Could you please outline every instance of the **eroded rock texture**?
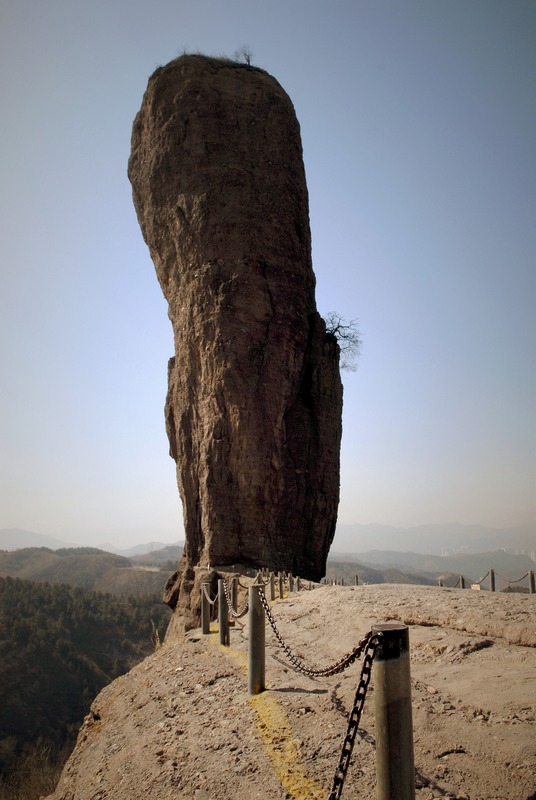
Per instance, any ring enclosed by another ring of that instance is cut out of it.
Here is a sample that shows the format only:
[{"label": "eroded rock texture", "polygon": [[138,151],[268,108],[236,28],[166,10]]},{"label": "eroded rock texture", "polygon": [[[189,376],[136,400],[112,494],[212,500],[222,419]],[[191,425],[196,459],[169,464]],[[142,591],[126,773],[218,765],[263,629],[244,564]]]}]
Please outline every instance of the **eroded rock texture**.
[{"label": "eroded rock texture", "polygon": [[166,299],[174,333],[175,357],[170,360],[166,424],[184,510],[186,546],[177,586],[179,603],[194,583],[195,568],[239,563],[290,571],[312,580],[321,578],[334,532],[338,505],[342,397],[338,344],[327,332],[315,305],[307,195],[299,128],[291,100],[273,77],[259,69],[205,56],[183,56],[153,73],[134,124],[129,172],[138,219]]}]

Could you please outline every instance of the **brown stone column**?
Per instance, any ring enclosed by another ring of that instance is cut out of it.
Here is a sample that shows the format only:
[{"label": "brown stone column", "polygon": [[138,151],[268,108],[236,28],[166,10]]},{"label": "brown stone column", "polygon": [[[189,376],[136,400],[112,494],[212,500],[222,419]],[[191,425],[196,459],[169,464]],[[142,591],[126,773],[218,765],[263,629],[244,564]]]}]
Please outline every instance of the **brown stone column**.
[{"label": "brown stone column", "polygon": [[338,504],[342,398],[338,344],[327,332],[315,304],[307,194],[299,127],[292,103],[277,81],[263,70],[230,61],[199,56],[183,56],[152,74],[133,128],[129,173],[138,219],[168,305],[176,349],[169,365],[166,425],[184,511],[186,549],[178,580],[179,600],[197,579],[194,568],[238,564],[288,571],[316,581],[324,574],[327,555],[334,534]]}]

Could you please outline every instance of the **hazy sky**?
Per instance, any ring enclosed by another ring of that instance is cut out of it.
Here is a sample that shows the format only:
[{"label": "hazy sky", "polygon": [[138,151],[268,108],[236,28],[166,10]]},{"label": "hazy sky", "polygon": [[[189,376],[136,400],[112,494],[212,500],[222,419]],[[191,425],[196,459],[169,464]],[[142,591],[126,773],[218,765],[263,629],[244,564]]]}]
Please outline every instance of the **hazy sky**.
[{"label": "hazy sky", "polygon": [[536,3],[532,0],[367,0],[145,0],[2,0],[0,8],[1,202],[1,483],[0,528],[18,527],[92,543],[183,539],[182,514],[164,427],[167,360],[173,350],[168,312],[135,216],[127,174],[131,126],[151,72],[186,50],[230,56],[244,43],[254,52],[253,62],[273,74],[291,96],[301,125],[308,186],[318,309],[359,319],[364,345],[357,373],[345,373],[340,521],[405,526],[438,522],[480,523],[499,527],[534,523],[536,500],[535,360],[536,150]]}]

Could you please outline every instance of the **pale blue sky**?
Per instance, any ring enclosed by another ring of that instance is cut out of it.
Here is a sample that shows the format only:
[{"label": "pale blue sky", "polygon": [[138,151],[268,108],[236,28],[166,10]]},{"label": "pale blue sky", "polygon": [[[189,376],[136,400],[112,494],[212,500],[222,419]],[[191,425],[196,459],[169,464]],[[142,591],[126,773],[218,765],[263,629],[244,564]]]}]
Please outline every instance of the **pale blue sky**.
[{"label": "pale blue sky", "polygon": [[2,264],[0,277],[1,373],[1,482],[0,527],[19,527],[90,543],[136,544],[149,538],[172,541],[182,537],[181,510],[164,428],[163,408],[172,338],[166,307],[137,224],[126,174],[131,128],[151,71],[187,50],[230,56],[244,43],[252,49],[255,63],[274,75],[290,95],[300,120],[308,185],[318,308],[358,319],[364,339],[358,372],[345,374],[340,521],[405,526],[438,522],[480,523],[497,527],[534,524],[536,513],[535,347],[536,163],[536,2],[484,0],[325,0],[248,0],[92,0],[3,0],[0,7],[1,187]]}]

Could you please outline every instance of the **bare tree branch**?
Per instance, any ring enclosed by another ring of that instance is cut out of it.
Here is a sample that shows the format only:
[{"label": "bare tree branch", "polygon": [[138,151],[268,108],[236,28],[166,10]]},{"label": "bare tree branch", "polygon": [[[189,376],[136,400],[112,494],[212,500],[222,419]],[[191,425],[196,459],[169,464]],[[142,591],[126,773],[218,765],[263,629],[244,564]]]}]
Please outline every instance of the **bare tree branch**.
[{"label": "bare tree branch", "polygon": [[246,45],[242,45],[239,49],[235,51],[234,56],[236,61],[246,63],[249,67],[254,56],[254,55],[250,48]]},{"label": "bare tree branch", "polygon": [[361,352],[362,341],[357,319],[347,321],[338,312],[332,311],[326,314],[324,318],[326,326],[326,334],[332,336],[336,339],[340,349],[340,366],[341,370],[352,371],[357,371],[357,362]]}]

